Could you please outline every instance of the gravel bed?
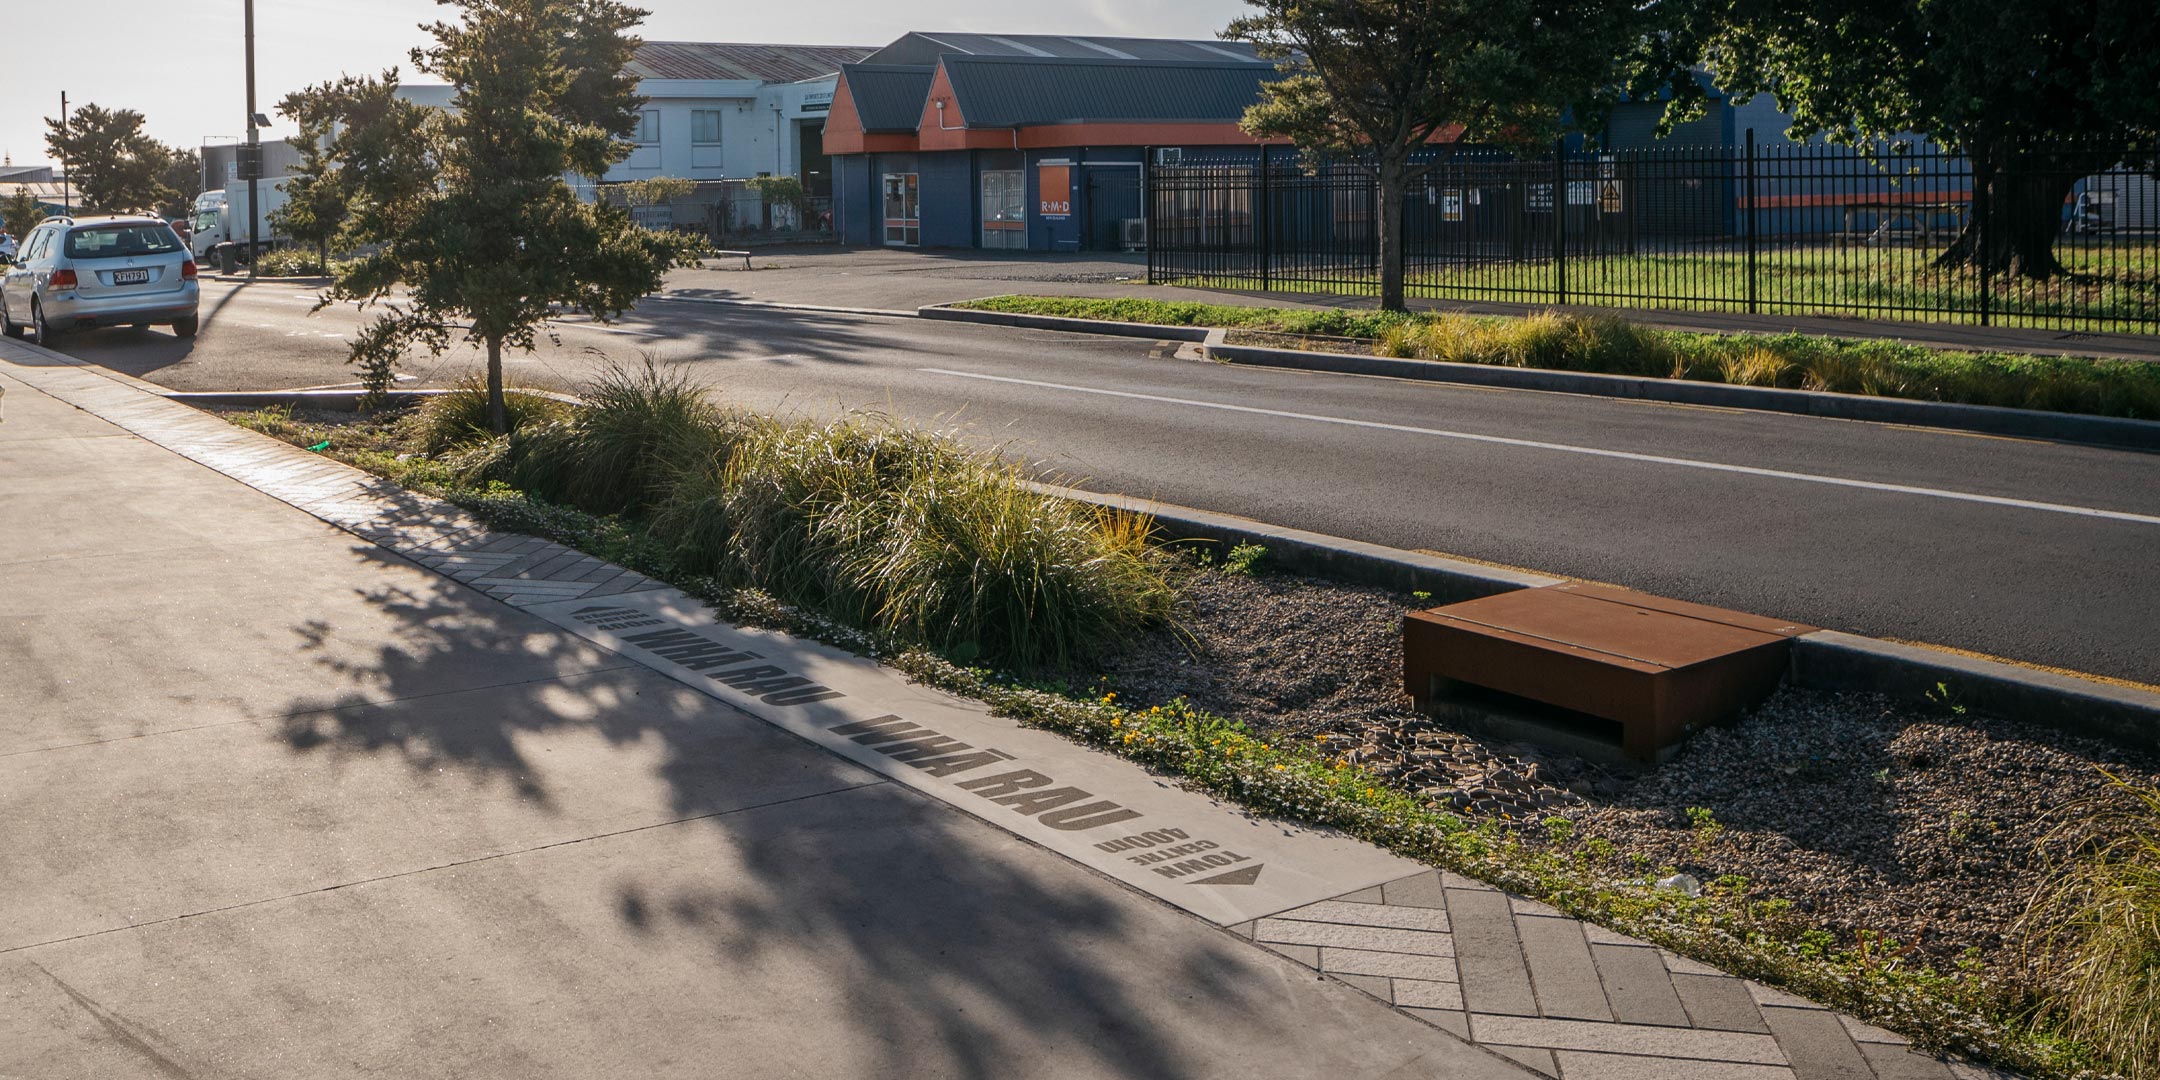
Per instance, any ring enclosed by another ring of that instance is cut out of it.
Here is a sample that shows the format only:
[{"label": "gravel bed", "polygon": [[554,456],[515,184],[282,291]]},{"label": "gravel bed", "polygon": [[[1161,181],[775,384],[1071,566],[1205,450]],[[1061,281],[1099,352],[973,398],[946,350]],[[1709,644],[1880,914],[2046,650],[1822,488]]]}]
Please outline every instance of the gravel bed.
[{"label": "gravel bed", "polygon": [[[1386,590],[1276,574],[1243,576],[1200,570],[1184,586],[1189,605],[1182,634],[1160,633],[1094,665],[1126,704],[1153,705],[1178,697],[1271,734],[1325,741],[1401,785],[1468,814],[1524,823],[1557,814],[1572,820],[1578,838],[1603,837],[1624,857],[1648,868],[1677,867],[1705,881],[1742,874],[1759,896],[1781,898],[1849,940],[1863,930],[1886,934],[1943,964],[1976,947],[1988,965],[2018,966],[2011,928],[2051,863],[2075,847],[2092,808],[2117,798],[2099,767],[2139,783],[2160,780],[2160,759],[2048,728],[1943,708],[1903,706],[1874,697],[1785,689],[1742,720],[1695,736],[1676,758],[1651,772],[1610,769],[1567,755],[1451,729],[1413,712],[1400,687],[1400,619],[1416,599]],[[1710,810],[1715,824],[1691,823],[1693,806]]]}]

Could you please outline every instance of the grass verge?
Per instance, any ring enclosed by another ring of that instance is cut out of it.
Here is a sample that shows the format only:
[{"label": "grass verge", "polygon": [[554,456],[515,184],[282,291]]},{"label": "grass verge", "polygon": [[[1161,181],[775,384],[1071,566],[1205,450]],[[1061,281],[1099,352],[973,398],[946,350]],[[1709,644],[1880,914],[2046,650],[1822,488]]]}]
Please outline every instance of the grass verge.
[{"label": "grass verge", "polygon": [[[1256,332],[1360,338],[1378,355],[1463,363],[1677,379],[2138,419],[2160,419],[2160,362],[1938,350],[1887,340],[1858,341],[1807,335],[1709,334],[1644,328],[1619,319],[1548,312],[1522,318],[1244,307],[1154,300],[1005,296],[955,305],[980,310],[1173,326],[1205,326]],[[1314,348],[1338,347],[1321,340]]]},{"label": "grass verge", "polygon": [[[673,468],[664,496],[630,482],[623,513],[596,513],[539,498],[498,478],[537,447],[585,438],[636,408],[664,428],[681,410],[654,407],[668,384],[631,371],[614,376],[645,387],[639,402],[605,418],[586,408],[503,439],[484,439],[434,456],[413,451],[431,418],[366,416],[333,428],[273,410],[230,416],[234,422],[284,438],[453,501],[495,528],[544,537],[671,583],[709,602],[721,617],[829,642],[885,662],[924,683],[982,701],[1000,713],[1116,754],[1262,813],[1339,829],[1413,859],[1478,878],[1733,972],[1770,983],[1905,1033],[1922,1045],[2057,1079],[2134,1066],[2137,1057],[2073,1011],[2080,982],[2015,984],[1989,979],[1975,963],[1944,970],[1915,961],[1899,942],[1870,933],[1840,939],[1782,900],[1753,898],[1743,879],[1710,880],[1693,894],[1655,884],[1673,871],[1598,838],[1577,839],[1568,820],[1471,822],[1334,755],[1324,744],[1274,740],[1179,701],[1140,709],[1119,704],[1115,693],[1039,683],[1022,673],[1026,658],[1055,655],[1055,645],[1018,646],[993,636],[1037,633],[1030,614],[1049,604],[1077,611],[1100,600],[1055,593],[1059,585],[1035,576],[1055,564],[1121,564],[1090,587],[1112,594],[1115,619],[1167,618],[1172,574],[1147,547],[1144,524],[1018,498],[1004,489],[1009,467],[875,417],[814,426],[724,413],[728,434]],[[2099,923],[2063,943],[2086,948],[2087,970],[2119,973],[2140,938],[2101,934]],[[1091,626],[1078,620],[1062,649],[1082,656],[1077,644],[1132,622]],[[2087,879],[2120,895],[2126,876]],[[684,445],[645,431],[643,446]]]}]

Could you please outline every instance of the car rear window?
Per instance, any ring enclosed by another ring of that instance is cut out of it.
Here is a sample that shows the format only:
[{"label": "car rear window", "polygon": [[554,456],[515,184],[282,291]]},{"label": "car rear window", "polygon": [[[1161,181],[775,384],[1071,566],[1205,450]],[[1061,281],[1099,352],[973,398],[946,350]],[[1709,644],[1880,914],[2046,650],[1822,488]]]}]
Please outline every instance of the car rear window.
[{"label": "car rear window", "polygon": [[167,254],[181,252],[182,246],[170,228],[162,224],[152,225],[136,225],[93,227],[71,230],[66,237],[65,253],[69,259],[89,259]]}]

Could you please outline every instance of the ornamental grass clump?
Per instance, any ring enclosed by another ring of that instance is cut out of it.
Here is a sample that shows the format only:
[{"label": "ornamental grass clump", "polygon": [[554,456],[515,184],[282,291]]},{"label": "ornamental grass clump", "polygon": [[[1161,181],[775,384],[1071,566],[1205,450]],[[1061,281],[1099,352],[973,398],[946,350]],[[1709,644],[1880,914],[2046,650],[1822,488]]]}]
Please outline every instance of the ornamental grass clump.
[{"label": "ornamental grass clump", "polygon": [[600,515],[642,512],[665,500],[681,475],[697,470],[714,455],[722,454],[734,436],[734,422],[707,397],[707,389],[679,369],[662,369],[648,356],[639,367],[611,364],[580,391],[585,404],[549,429],[533,431],[518,449],[511,481],[523,490]]},{"label": "ornamental grass clump", "polygon": [[2037,896],[2022,923],[2035,952],[2033,968],[2043,1025],[2091,1049],[2105,1068],[2132,1080],[2160,1079],[2160,787],[2133,785],[2108,773],[2127,804],[2074,826],[2090,839],[2062,875]]},{"label": "ornamental grass clump", "polygon": [[[747,431],[717,478],[710,472],[679,487],[655,523],[673,536],[687,561],[705,563],[787,600],[970,659],[980,656],[1026,667],[1067,661],[1169,619],[1174,599],[1165,561],[1147,542],[1152,525],[1144,516],[1107,511],[1032,492],[1014,467],[949,436],[901,426],[881,416],[858,414],[827,424],[760,422]],[[724,533],[723,553],[709,546]]]},{"label": "ornamental grass clump", "polygon": [[[483,377],[473,374],[447,392],[429,397],[412,417],[413,433],[425,453],[433,455],[482,443],[493,437],[488,418],[488,391]],[[566,403],[535,393],[510,390],[503,396],[510,430],[514,432],[561,420],[570,413]]]}]

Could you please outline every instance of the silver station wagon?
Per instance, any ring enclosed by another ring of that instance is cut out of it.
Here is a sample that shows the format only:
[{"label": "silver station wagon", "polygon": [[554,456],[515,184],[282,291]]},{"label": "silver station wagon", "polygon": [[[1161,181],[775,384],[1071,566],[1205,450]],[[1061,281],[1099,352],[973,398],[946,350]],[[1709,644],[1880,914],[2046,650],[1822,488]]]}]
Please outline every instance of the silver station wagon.
[{"label": "silver station wagon", "polygon": [[87,327],[167,325],[182,338],[194,336],[199,328],[199,290],[196,265],[189,250],[167,223],[152,216],[47,218],[30,231],[0,278],[0,330],[17,339],[34,330],[40,344],[49,344],[55,333]]}]

